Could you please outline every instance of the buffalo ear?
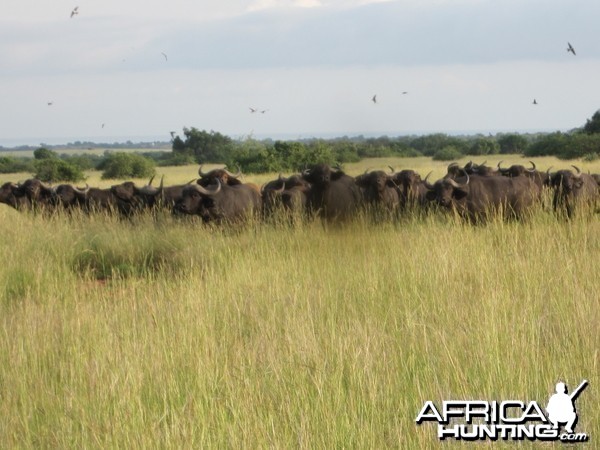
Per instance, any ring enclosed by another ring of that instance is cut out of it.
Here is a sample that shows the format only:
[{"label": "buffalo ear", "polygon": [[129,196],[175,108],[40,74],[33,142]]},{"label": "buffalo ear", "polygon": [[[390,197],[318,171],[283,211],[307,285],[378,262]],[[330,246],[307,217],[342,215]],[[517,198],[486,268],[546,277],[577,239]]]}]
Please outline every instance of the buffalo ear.
[{"label": "buffalo ear", "polygon": [[428,190],[425,195],[425,196],[428,201],[432,201],[436,200],[436,192],[432,190]]},{"label": "buffalo ear", "polygon": [[583,180],[581,179],[577,179],[574,184],[574,188],[579,189],[581,189],[583,185]]},{"label": "buffalo ear", "polygon": [[458,200],[460,200],[467,196],[468,192],[463,189],[457,188],[455,188],[453,192],[453,197]]}]

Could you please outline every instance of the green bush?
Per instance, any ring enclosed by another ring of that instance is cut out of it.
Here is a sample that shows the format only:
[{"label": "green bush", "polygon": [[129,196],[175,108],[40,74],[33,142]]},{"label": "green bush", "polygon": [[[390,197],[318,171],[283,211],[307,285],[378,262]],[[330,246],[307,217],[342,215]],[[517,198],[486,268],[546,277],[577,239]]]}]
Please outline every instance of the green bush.
[{"label": "green bush", "polygon": [[459,159],[463,156],[460,151],[453,146],[447,146],[442,149],[437,151],[432,157],[433,160],[442,161],[450,161],[454,160]]},{"label": "green bush", "polygon": [[59,159],[50,158],[48,159],[39,159],[34,162],[35,172],[34,177],[46,182],[55,182],[59,181],[76,182],[84,180],[85,176],[79,167]]},{"label": "green bush", "polygon": [[103,170],[102,179],[142,178],[146,178],[155,175],[155,162],[138,154],[118,152],[116,153],[110,153],[103,164]]}]

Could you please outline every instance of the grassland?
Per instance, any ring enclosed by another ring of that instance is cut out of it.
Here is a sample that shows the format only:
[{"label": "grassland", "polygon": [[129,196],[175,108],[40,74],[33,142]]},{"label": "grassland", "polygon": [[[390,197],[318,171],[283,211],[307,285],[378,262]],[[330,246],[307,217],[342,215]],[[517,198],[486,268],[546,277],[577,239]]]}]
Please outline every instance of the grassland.
[{"label": "grassland", "polygon": [[[316,222],[299,225],[263,224],[224,230],[207,228],[194,221],[174,221],[169,215],[125,221],[110,217],[43,217],[17,213],[0,206],[0,333],[0,448],[436,448],[440,445],[433,427],[413,423],[424,401],[449,399],[536,400],[544,406],[559,379],[573,387],[586,377],[591,384],[577,402],[580,419],[576,430],[588,432],[593,442],[600,437],[599,391],[600,309],[600,221],[597,216],[565,223],[541,210],[527,223],[494,222],[475,228],[445,217],[409,217],[396,223],[373,224],[361,219],[342,228],[327,228]],[[353,175],[371,167],[415,168],[435,179],[445,171],[445,164],[418,159],[367,161],[347,168]],[[198,168],[189,166],[164,174],[168,183],[188,182]],[[539,168],[568,167],[568,163],[536,159]],[[90,185],[113,184],[97,179],[91,174]],[[247,179],[259,183],[277,174]],[[581,164],[585,170],[600,171],[596,166]]]}]

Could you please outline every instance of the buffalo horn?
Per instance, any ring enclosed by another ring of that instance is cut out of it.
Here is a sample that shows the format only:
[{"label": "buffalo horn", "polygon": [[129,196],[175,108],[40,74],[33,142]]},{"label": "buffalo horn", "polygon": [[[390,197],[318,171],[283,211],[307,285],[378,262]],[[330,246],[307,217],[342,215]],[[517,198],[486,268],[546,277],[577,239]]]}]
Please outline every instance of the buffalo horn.
[{"label": "buffalo horn", "polygon": [[394,167],[393,167],[390,165],[387,166],[390,168],[392,174],[396,172],[395,171]]},{"label": "buffalo horn", "polygon": [[73,187],[74,191],[79,194],[82,195],[86,195],[90,189],[89,185],[86,182],[86,187],[83,189],[78,188],[74,186]]},{"label": "buffalo horn", "polygon": [[533,161],[529,161],[532,166],[532,168],[527,170],[530,172],[532,172],[536,171],[536,166],[534,162]]},{"label": "buffalo horn", "polygon": [[217,186],[214,190],[209,190],[200,185],[195,185],[195,189],[202,194],[207,196],[211,196],[217,194],[221,189],[221,183],[219,179],[217,178],[216,180]]},{"label": "buffalo horn", "polygon": [[577,172],[577,173],[573,175],[577,178],[580,178],[581,176],[581,171],[577,166],[573,165],[572,166]]},{"label": "buffalo horn", "polygon": [[242,174],[241,170],[238,167],[238,172],[235,174],[234,174],[230,172],[225,168],[224,169],[225,173],[229,176],[233,178],[239,178]]},{"label": "buffalo horn", "polygon": [[204,177],[208,176],[209,172],[205,173],[202,171],[202,167],[203,165],[201,164],[198,170],[198,173],[201,178],[205,178]]},{"label": "buffalo horn", "polygon": [[432,171],[430,171],[427,175],[423,181],[424,184],[428,190],[433,190],[434,188],[434,186],[430,183],[428,181],[429,176],[431,175]]}]

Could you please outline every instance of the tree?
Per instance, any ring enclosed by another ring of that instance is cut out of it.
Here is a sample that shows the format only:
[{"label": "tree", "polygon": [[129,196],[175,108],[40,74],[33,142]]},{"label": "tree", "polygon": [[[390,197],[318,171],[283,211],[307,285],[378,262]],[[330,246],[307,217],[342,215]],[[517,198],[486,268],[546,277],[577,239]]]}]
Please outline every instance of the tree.
[{"label": "tree", "polygon": [[447,146],[442,149],[438,150],[432,157],[433,160],[442,161],[450,161],[459,159],[463,156],[460,151],[453,146]]},{"label": "tree", "polygon": [[519,134],[504,134],[498,137],[497,141],[500,147],[500,154],[520,154],[524,153],[528,145],[528,140],[523,136]]},{"label": "tree", "polygon": [[60,181],[75,182],[81,181],[85,179],[83,172],[76,166],[57,158],[38,159],[34,164],[36,171],[33,177],[45,182],[56,182]]},{"label": "tree", "polygon": [[198,163],[215,163],[227,161],[233,149],[233,142],[231,138],[214,131],[208,132],[204,130],[201,131],[193,127],[191,128],[184,128],[185,141],[178,136],[173,139],[172,149],[174,153],[192,154]]},{"label": "tree", "polygon": [[587,134],[595,134],[600,133],[600,109],[593,114],[593,115],[591,119],[587,119],[586,123],[583,128],[583,132]]},{"label": "tree", "polygon": [[118,152],[109,154],[103,165],[103,170],[102,179],[144,178],[155,175],[155,162],[140,155],[131,153]]},{"label": "tree", "polygon": [[468,154],[473,155],[482,155],[497,154],[500,148],[498,144],[495,139],[491,138],[481,137],[477,137],[471,144]]},{"label": "tree", "polygon": [[44,147],[39,147],[41,148],[36,149],[33,153],[36,160],[51,159],[59,157],[56,153]]}]

